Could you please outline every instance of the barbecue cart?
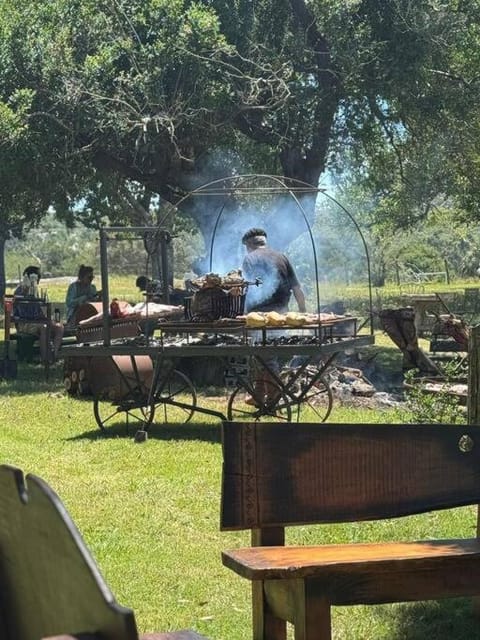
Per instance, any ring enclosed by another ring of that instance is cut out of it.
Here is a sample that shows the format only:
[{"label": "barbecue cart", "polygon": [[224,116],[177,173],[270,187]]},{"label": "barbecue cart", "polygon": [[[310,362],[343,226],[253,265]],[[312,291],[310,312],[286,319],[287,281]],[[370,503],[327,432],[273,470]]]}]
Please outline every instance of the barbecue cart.
[{"label": "barbecue cart", "polygon": [[[258,332],[235,320],[209,323],[165,323],[158,337],[148,342],[142,338],[115,339],[108,347],[100,344],[79,344],[68,348],[69,354],[82,359],[84,366],[98,370],[106,359],[112,364],[118,381],[114,384],[101,383],[95,391],[93,408],[97,425],[102,429],[120,422],[147,429],[154,420],[161,423],[177,422],[186,423],[198,412],[223,420],[263,420],[267,419],[303,421],[307,410],[313,411],[319,423],[326,420],[332,408],[333,398],[326,372],[338,354],[372,344],[373,340],[370,334],[356,334],[356,318],[333,319],[320,328],[316,326],[304,326],[301,330],[293,328],[265,328],[255,342],[250,334]],[[226,399],[224,411],[217,411],[201,405],[194,386],[187,375],[177,368],[181,360],[193,357],[209,359],[215,357],[224,359],[226,363]],[[254,378],[251,367],[256,364],[270,371],[277,398],[268,402],[260,399],[256,406],[245,404],[245,394],[254,395]],[[272,355],[288,363],[279,373],[270,370],[268,362]]]},{"label": "barbecue cart", "polygon": [[[198,413],[222,420],[295,420],[314,419],[325,422],[331,412],[333,399],[328,377],[328,369],[339,354],[353,351],[373,343],[373,330],[370,322],[372,301],[368,252],[362,235],[353,218],[340,204],[336,204],[359,237],[369,295],[369,307],[361,318],[342,313],[334,313],[320,296],[316,240],[302,202],[304,198],[321,196],[329,202],[336,202],[323,190],[299,182],[273,176],[237,176],[204,186],[186,196],[217,204],[209,254],[210,272],[198,278],[193,295],[185,299],[182,317],[159,318],[153,335],[133,335],[111,338],[112,319],[109,314],[108,243],[116,234],[130,231],[149,236],[150,244],[165,242],[169,234],[162,228],[103,228],[100,232],[100,244],[103,308],[101,339],[82,341],[65,349],[65,356],[81,363],[84,371],[107,371],[92,384],[94,415],[100,430],[121,422],[146,431],[151,423],[188,422]],[[294,322],[287,317],[277,325],[271,325],[266,318],[264,326],[251,325],[244,306],[249,287],[261,286],[261,281],[245,282],[239,270],[213,272],[220,260],[232,259],[230,251],[217,252],[216,243],[222,232],[222,224],[230,201],[253,200],[256,204],[265,193],[271,198],[290,198],[299,215],[312,248],[314,313],[297,314]],[[219,411],[202,405],[190,377],[182,365],[184,358],[220,358],[225,364],[225,407]],[[265,397],[255,398],[255,371],[260,367],[267,369],[273,388]],[[274,358],[284,363],[280,371],[273,370],[269,363]],[[325,234],[321,234],[323,242],[321,253],[326,255]],[[254,404],[245,403],[246,394],[254,397]],[[352,256],[347,256],[344,264],[353,265]],[[340,255],[337,247],[330,248],[330,253]],[[352,244],[350,230],[348,237],[350,249]],[[161,256],[169,255],[165,246]],[[341,224],[338,234],[347,226]]]}]

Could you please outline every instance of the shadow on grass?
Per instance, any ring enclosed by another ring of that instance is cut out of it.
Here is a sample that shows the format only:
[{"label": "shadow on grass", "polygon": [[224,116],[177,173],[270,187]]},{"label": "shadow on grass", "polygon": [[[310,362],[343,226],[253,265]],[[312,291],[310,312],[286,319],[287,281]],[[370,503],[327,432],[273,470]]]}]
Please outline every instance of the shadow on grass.
[{"label": "shadow on grass", "polygon": [[13,378],[0,379],[0,395],[17,396],[25,395],[64,392],[63,381],[63,365],[60,361],[50,366],[47,379],[44,365],[36,363],[19,363],[17,366],[17,376]]},{"label": "shadow on grass", "polygon": [[436,601],[421,602],[412,604],[401,604],[394,607],[376,607],[374,615],[384,621],[390,628],[387,640],[424,640],[428,638],[435,640],[480,640],[480,626],[473,614],[472,603],[470,599],[459,598]]},{"label": "shadow on grass", "polygon": [[[220,443],[221,439],[220,424],[200,423],[174,424],[163,425],[154,423],[149,426],[148,430],[147,439],[152,440],[177,441],[199,441],[215,443]],[[92,440],[115,438],[124,438],[133,440],[137,430],[134,426],[129,426],[128,431],[124,422],[120,421],[102,431],[97,428],[67,439],[70,441],[83,440],[87,439]]]}]

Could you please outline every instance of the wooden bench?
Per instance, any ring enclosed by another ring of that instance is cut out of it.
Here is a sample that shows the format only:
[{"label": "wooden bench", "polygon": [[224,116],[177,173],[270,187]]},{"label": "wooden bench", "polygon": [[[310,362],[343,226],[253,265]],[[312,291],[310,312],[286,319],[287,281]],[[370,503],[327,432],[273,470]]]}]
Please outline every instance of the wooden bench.
[{"label": "wooden bench", "polygon": [[[0,639],[5,640],[39,640],[49,637],[57,637],[82,640],[139,640],[133,611],[119,605],[107,586],[77,529],[59,498],[45,482],[33,475],[24,476],[21,470],[4,465],[0,467]],[[142,635],[143,640],[202,640],[202,636],[190,631]]]},{"label": "wooden bench", "polygon": [[[223,472],[221,530],[252,529],[252,547],[224,551],[222,563],[253,583],[253,636],[255,640],[283,640],[286,636],[286,620],[295,626],[295,640],[331,640],[331,606],[427,600],[480,594],[480,543],[479,538],[355,544],[333,544],[314,546],[285,546],[285,526],[290,525],[345,522],[391,518],[480,502],[480,427],[436,425],[343,425],[252,423],[224,423],[223,428]],[[352,629],[351,638],[358,637]]]}]

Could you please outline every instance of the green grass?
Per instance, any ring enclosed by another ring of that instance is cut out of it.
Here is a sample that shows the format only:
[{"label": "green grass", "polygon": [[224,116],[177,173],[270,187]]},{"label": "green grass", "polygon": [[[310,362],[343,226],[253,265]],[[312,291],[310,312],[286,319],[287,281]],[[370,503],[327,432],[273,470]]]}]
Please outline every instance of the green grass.
[{"label": "green grass", "polygon": [[[136,444],[122,426],[112,428],[105,436],[96,428],[91,401],[71,399],[63,392],[61,365],[54,367],[49,383],[44,381],[42,367],[20,364],[18,380],[0,382],[0,461],[16,465],[47,480],[63,500],[91,549],[107,581],[121,604],[134,608],[140,631],[194,628],[214,640],[243,640],[250,637],[250,584],[221,566],[220,550],[250,543],[248,532],[220,533],[219,526],[221,456],[220,425],[197,413],[192,424],[163,426],[153,425],[146,443]],[[405,640],[436,639],[462,640],[480,638],[480,633],[470,614],[470,604],[465,600],[449,602],[334,608],[334,639]],[[295,527],[288,531],[288,542],[308,543],[467,536],[475,534],[475,516],[472,507],[389,521],[317,527]],[[399,414],[393,411],[377,412],[335,406],[330,422],[399,422]],[[202,405],[225,409],[224,399],[212,395],[201,399]]]},{"label": "green grass", "polygon": [[[219,525],[221,456],[219,423],[197,413],[191,425],[152,426],[147,443],[135,444],[122,425],[109,430],[105,436],[96,428],[91,401],[71,399],[63,392],[61,365],[56,366],[48,383],[44,381],[42,367],[19,365],[19,378],[14,381],[0,381],[0,462],[9,462],[46,479],[63,499],[119,602],[134,609],[140,631],[194,628],[214,640],[239,640],[250,637],[250,585],[221,565],[220,550],[250,543],[248,532],[220,533]],[[470,603],[465,600],[431,603],[335,608],[333,617],[334,639],[404,640],[480,638],[480,633],[470,614]],[[474,535],[475,516],[471,507],[391,521],[319,527],[295,527],[288,532],[288,541],[300,543],[413,539]],[[402,414],[391,410],[378,411],[335,406],[329,422],[402,422]],[[374,353],[386,370],[399,369],[402,355],[385,335],[377,334]],[[143,299],[134,286],[135,276],[126,275],[112,280],[109,295],[134,302]],[[226,401],[214,393],[200,399],[201,405],[225,411]],[[48,286],[50,300],[61,303],[65,298],[67,283]],[[345,298],[365,298],[365,290],[345,290]],[[398,295],[398,287],[383,290],[384,299]]]}]

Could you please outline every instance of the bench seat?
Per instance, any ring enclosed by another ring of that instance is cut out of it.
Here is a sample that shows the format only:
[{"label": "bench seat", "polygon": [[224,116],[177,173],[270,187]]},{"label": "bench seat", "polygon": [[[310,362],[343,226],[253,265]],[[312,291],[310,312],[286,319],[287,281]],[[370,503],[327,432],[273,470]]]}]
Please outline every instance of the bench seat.
[{"label": "bench seat", "polygon": [[[475,540],[445,540],[428,542],[404,543],[327,545],[319,547],[262,547],[242,549],[222,554],[224,565],[244,577],[263,585],[263,590],[270,609],[275,612],[277,601],[285,605],[290,600],[290,607],[299,602],[299,595],[309,590],[327,599],[330,605],[380,604],[478,595],[480,580],[480,544]],[[292,613],[285,618],[294,624],[296,616]]]},{"label": "bench seat", "polygon": [[477,601],[480,594],[480,538],[410,540],[386,542],[304,545],[285,545],[285,527],[344,523],[400,517],[480,503],[480,427],[469,425],[392,425],[292,423],[229,423],[222,427],[223,456],[222,507],[221,526],[223,530],[251,529],[253,546],[222,552],[223,564],[252,582],[252,612],[254,640],[286,640],[286,622],[295,626],[295,640],[332,640],[331,607],[340,605],[377,604],[471,596]]},{"label": "bench seat", "polygon": [[365,572],[388,572],[402,569],[412,572],[425,570],[434,571],[439,565],[444,571],[448,564],[452,570],[458,571],[461,566],[471,569],[474,563],[480,563],[480,541],[476,539],[454,539],[396,543],[345,544],[314,546],[249,547],[226,551],[222,553],[223,564],[243,577],[253,580],[316,577],[320,577],[333,571],[343,571],[347,568],[350,573],[361,574]]}]

